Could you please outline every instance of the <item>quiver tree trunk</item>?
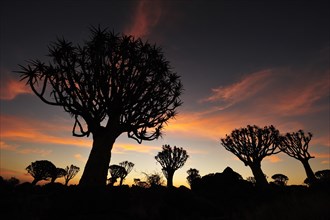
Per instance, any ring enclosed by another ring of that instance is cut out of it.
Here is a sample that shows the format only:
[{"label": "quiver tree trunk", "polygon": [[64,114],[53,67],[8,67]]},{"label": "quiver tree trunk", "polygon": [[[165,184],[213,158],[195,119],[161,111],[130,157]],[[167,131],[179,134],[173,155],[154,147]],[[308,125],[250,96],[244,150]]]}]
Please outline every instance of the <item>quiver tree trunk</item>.
[{"label": "quiver tree trunk", "polygon": [[256,181],[256,186],[259,188],[266,188],[268,186],[268,182],[265,175],[264,174],[261,168],[261,163],[254,163],[249,165],[251,169],[253,174]]},{"label": "quiver tree trunk", "polygon": [[170,170],[167,171],[167,177],[166,175],[167,179],[167,187],[169,188],[173,187],[173,180],[174,172],[176,171]]},{"label": "quiver tree trunk", "polygon": [[312,184],[316,182],[317,180],[313,171],[312,170],[310,165],[308,159],[304,159],[306,160],[301,160],[302,165],[303,164],[308,180],[309,183]]},{"label": "quiver tree trunk", "polygon": [[107,177],[108,170],[111,157],[111,151],[116,139],[119,135],[115,132],[107,132],[105,128],[97,130],[99,131],[93,133],[93,145],[87,162],[82,176],[79,183],[80,186],[86,186],[97,187],[106,185]]}]

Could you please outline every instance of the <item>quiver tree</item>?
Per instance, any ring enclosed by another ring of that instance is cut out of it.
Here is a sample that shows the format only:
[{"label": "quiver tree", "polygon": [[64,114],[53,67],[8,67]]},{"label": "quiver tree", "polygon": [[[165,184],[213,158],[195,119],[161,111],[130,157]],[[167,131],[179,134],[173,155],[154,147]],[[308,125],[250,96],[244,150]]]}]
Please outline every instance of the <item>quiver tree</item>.
[{"label": "quiver tree", "polygon": [[284,136],[281,136],[281,140],[280,149],[284,152],[289,156],[294,158],[300,161],[303,165],[307,176],[308,182],[310,184],[312,184],[317,180],[314,173],[311,168],[310,164],[309,163],[309,159],[314,158],[308,151],[309,143],[312,137],[312,135],[309,131],[306,136],[303,130],[299,130],[298,132],[288,133]]},{"label": "quiver tree", "polygon": [[286,186],[289,179],[286,175],[282,174],[274,174],[271,178],[273,179],[275,184],[279,186]]},{"label": "quiver tree", "polygon": [[36,185],[36,183],[42,180],[48,180],[54,176],[55,173],[56,175],[56,167],[52,162],[45,160],[39,160],[41,161],[36,161],[31,163],[28,167],[26,167],[27,172],[34,178],[32,185]]},{"label": "quiver tree", "polygon": [[183,166],[188,158],[189,157],[185,149],[184,151],[183,148],[179,148],[175,146],[174,146],[173,150],[169,145],[163,145],[162,150],[162,151],[158,153],[155,157],[156,161],[162,166],[162,171],[167,180],[167,187],[173,187],[173,179],[174,173],[175,171]]},{"label": "quiver tree", "polygon": [[266,177],[263,172],[261,168],[261,163],[262,159],[268,156],[279,153],[278,147],[279,131],[273,126],[265,126],[264,128],[260,128],[255,125],[251,126],[249,125],[245,128],[237,129],[233,130],[231,134],[226,136],[226,138],[221,139],[221,143],[225,148],[227,150],[231,152],[239,158],[245,165],[250,167],[255,178],[256,182],[256,186],[261,187],[266,187],[268,184]]},{"label": "quiver tree", "polygon": [[126,172],[124,173],[125,175],[120,176],[120,187],[123,183],[123,181],[126,177],[132,170],[134,166],[134,163],[128,161],[124,161],[120,163],[119,162],[119,166],[122,166],[124,168]]},{"label": "quiver tree", "polygon": [[54,183],[57,178],[61,178],[65,176],[66,174],[66,170],[62,168],[56,168],[56,170],[52,176],[51,179],[51,183]]},{"label": "quiver tree", "polygon": [[193,168],[189,168],[191,169],[187,170],[187,174],[188,174],[187,178],[187,182],[188,182],[191,188],[192,188],[192,186],[195,180],[196,181],[197,179],[201,179],[201,175],[200,175],[198,170]]},{"label": "quiver tree", "polygon": [[49,46],[49,56],[51,60],[47,63],[37,60],[28,61],[26,66],[21,66],[21,77],[38,97],[47,104],[61,107],[73,117],[74,121],[72,132],[73,136],[81,137],[93,135],[93,145],[79,184],[85,186],[105,186],[112,147],[117,137],[123,133],[127,133],[128,137],[135,139],[139,144],[144,140],[153,140],[161,136],[164,124],[176,115],[176,109],[182,104],[179,97],[182,92],[182,85],[179,77],[172,69],[163,54],[161,48],[131,36],[119,35],[109,31],[98,28],[91,28],[91,37],[81,47],[63,39],[59,39]]},{"label": "quiver tree", "polygon": [[109,179],[109,185],[112,186],[113,186],[115,182],[116,183],[118,178],[124,178],[122,177],[127,176],[127,173],[124,167],[117,165],[112,165],[110,166],[109,167],[109,172],[111,176]]},{"label": "quiver tree", "polygon": [[74,178],[79,171],[80,169],[79,167],[72,165],[70,167],[68,166],[65,168],[66,174],[65,176],[64,174],[65,184],[67,186],[70,180]]}]

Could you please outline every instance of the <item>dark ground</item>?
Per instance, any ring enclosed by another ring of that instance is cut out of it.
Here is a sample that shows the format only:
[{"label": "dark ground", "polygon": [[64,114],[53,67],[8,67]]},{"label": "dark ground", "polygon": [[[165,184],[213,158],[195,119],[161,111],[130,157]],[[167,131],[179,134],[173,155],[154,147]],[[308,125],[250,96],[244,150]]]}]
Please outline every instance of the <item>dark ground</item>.
[{"label": "dark ground", "polygon": [[330,187],[326,186],[315,188],[309,188],[302,186],[292,186],[284,187],[272,186],[266,190],[257,190],[252,187],[242,187],[234,189],[231,187],[211,188],[193,191],[185,187],[169,189],[163,187],[145,188],[125,186],[93,190],[82,189],[76,186],[65,187],[61,184],[50,184],[32,187],[30,183],[24,183],[14,187],[0,187],[0,199],[1,219],[101,219],[166,220],[204,220],[269,219],[311,219],[315,220],[320,219],[328,220],[330,215]]}]

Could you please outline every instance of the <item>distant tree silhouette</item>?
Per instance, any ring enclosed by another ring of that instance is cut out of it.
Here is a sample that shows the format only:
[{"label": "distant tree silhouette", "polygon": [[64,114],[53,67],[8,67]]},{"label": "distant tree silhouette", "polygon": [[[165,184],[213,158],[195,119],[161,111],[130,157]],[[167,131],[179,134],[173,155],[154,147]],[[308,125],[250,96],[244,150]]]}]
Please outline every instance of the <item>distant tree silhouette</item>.
[{"label": "distant tree silhouette", "polygon": [[309,163],[309,159],[314,158],[314,157],[310,155],[308,151],[309,143],[312,137],[312,135],[309,131],[306,136],[303,130],[299,130],[298,132],[288,133],[284,136],[281,136],[281,140],[280,149],[284,152],[289,156],[294,158],[298,160],[303,164],[308,180],[309,184],[312,184],[317,180],[314,173],[311,168],[311,167]]},{"label": "distant tree silhouette", "polygon": [[162,174],[160,174],[156,172],[150,174],[144,173],[146,177],[146,183],[151,187],[159,186],[163,185],[164,181],[161,175]]},{"label": "distant tree silhouette", "polygon": [[281,186],[286,186],[289,179],[286,175],[282,174],[274,174],[271,178],[273,179],[275,184]]},{"label": "distant tree silhouette", "polygon": [[114,165],[116,164],[109,166],[109,172],[111,176],[109,179],[109,185],[112,186],[113,186],[115,182],[116,183],[118,178],[122,178],[123,176],[127,176],[127,174],[125,168],[119,165]]},{"label": "distant tree silhouette", "polygon": [[221,139],[221,142],[225,149],[231,152],[239,158],[245,165],[250,167],[255,178],[256,182],[256,186],[261,187],[266,187],[268,184],[267,180],[261,168],[261,163],[262,159],[268,156],[279,153],[278,147],[279,143],[279,131],[273,126],[265,126],[264,128],[260,128],[255,125],[248,125],[247,128],[235,129],[230,135],[226,135],[226,138]]},{"label": "distant tree silhouette", "polygon": [[197,180],[195,179],[200,179],[201,177],[201,175],[200,175],[198,170],[194,168],[190,168],[187,172],[188,176],[187,177],[187,181],[192,189],[193,182]]},{"label": "distant tree silhouette", "polygon": [[68,166],[65,168],[66,174],[65,176],[64,174],[65,184],[67,186],[70,180],[74,178],[79,171],[80,169],[79,167],[72,165],[70,167]]},{"label": "distant tree silhouette", "polygon": [[51,178],[51,183],[54,183],[57,178],[61,178],[65,176],[66,174],[66,170],[62,168],[56,168],[56,173],[55,171]]},{"label": "distant tree silhouette", "polygon": [[320,181],[323,181],[330,182],[330,170],[328,169],[324,170],[322,170],[315,172],[315,174],[316,178]]},{"label": "distant tree silhouette", "polygon": [[149,186],[149,185],[146,181],[142,181],[138,178],[134,178],[134,185],[142,188],[148,188]]},{"label": "distant tree silhouette", "polygon": [[125,170],[127,172],[123,173],[127,175],[122,175],[120,178],[120,187],[123,183],[123,181],[126,177],[132,170],[134,166],[134,163],[128,161],[124,161],[120,163],[119,162],[119,166],[122,166]]},{"label": "distant tree silhouette", "polygon": [[175,146],[174,146],[173,150],[169,145],[163,145],[162,150],[162,151],[158,153],[155,157],[156,161],[162,166],[162,171],[167,180],[167,187],[173,187],[173,179],[174,173],[175,171],[183,166],[188,158],[189,157],[187,153],[183,148],[179,148]]},{"label": "distant tree silhouette", "polygon": [[127,133],[129,138],[134,138],[139,144],[144,140],[154,140],[161,136],[164,125],[176,115],[176,110],[181,104],[180,96],[182,92],[182,85],[179,76],[174,72],[165,58],[161,48],[131,36],[119,35],[104,29],[91,27],[91,38],[82,45],[74,45],[70,42],[60,38],[49,46],[49,56],[51,60],[45,63],[37,59],[28,62],[26,66],[20,65],[21,80],[25,81],[39,98],[48,105],[60,106],[74,118],[72,134],[78,137],[93,135],[93,145],[79,184],[87,186],[105,186],[112,148],[115,141],[122,133]]},{"label": "distant tree silhouette", "polygon": [[49,180],[56,172],[56,166],[51,162],[47,160],[40,160],[38,161],[32,162],[26,169],[28,172],[34,179],[32,183],[32,185],[34,185],[38,182],[42,180]]}]

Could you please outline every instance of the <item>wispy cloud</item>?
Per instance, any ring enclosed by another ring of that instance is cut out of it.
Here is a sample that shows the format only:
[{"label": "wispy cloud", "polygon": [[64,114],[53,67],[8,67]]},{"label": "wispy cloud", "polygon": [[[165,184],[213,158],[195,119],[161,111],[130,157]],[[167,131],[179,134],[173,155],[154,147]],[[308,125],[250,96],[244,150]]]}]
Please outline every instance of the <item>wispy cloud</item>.
[{"label": "wispy cloud", "polygon": [[[270,113],[280,116],[286,116],[301,115],[319,111],[329,107],[325,104],[321,105],[315,105],[316,102],[329,97],[329,70],[324,71],[316,74],[312,72],[295,69],[274,69],[270,70],[265,70],[249,74],[240,80],[240,81],[227,86],[221,86],[215,89],[212,89],[212,95],[201,101],[212,103],[217,107],[213,107],[214,111],[218,111],[227,109],[236,105],[242,106],[242,112],[245,111],[255,112],[259,114],[260,112],[269,114]],[[319,77],[314,77],[315,74]]]},{"label": "wispy cloud", "polygon": [[271,81],[271,74],[272,74],[270,70],[266,70],[258,72],[248,75],[238,82],[232,84],[227,86],[221,86],[212,90],[212,95],[201,101],[202,102],[218,102],[218,106],[217,110],[223,110],[230,107],[235,104],[245,100],[254,96],[259,93],[267,87]]},{"label": "wispy cloud", "polygon": [[83,156],[80,154],[75,154],[74,157],[75,159],[81,162],[86,163],[87,162],[87,158]]},{"label": "wispy cloud", "polygon": [[23,81],[19,81],[19,79],[18,79],[11,74],[9,73],[11,72],[3,68],[0,69],[1,73],[0,99],[3,100],[12,100],[16,98],[16,96],[20,95],[21,94],[32,94],[32,93],[31,89],[28,86],[27,87]]},{"label": "wispy cloud", "polygon": [[48,150],[36,148],[26,148],[18,146],[14,146],[6,143],[4,141],[0,141],[0,150],[4,150],[11,151],[21,154],[34,154],[38,155],[43,156],[43,157],[51,154],[52,152],[52,150]]},{"label": "wispy cloud", "polygon": [[160,0],[150,1],[146,0],[143,0],[139,1],[132,19],[131,24],[127,27],[125,32],[130,35],[137,37],[143,37],[149,35],[151,31],[151,29],[157,25],[160,19],[162,12],[161,6],[161,2]]},{"label": "wispy cloud", "polygon": [[[31,149],[16,145],[15,146],[6,144],[10,142],[20,142],[42,144],[47,144],[91,148],[92,144],[92,138],[80,138],[69,136],[71,133],[72,126],[70,122],[66,120],[48,121],[50,122],[29,119],[21,117],[6,115],[0,115],[1,129],[0,137],[1,139],[1,149],[4,150],[13,151],[18,153],[47,155],[52,152],[40,149]],[[117,141],[114,146],[112,151],[113,153],[122,154],[130,152],[150,153],[159,149],[159,147],[140,144],[135,144],[125,143]]]}]

